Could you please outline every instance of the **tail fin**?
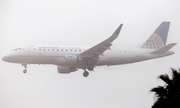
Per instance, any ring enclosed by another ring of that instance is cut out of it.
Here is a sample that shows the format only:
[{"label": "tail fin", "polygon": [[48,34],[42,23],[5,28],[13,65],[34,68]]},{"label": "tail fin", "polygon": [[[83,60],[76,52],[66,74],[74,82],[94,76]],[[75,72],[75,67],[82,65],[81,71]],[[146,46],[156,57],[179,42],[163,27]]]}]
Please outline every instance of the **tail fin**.
[{"label": "tail fin", "polygon": [[162,22],[159,26],[154,32],[148,39],[141,47],[141,48],[148,49],[158,49],[164,47],[166,44],[167,37],[169,29],[170,22]]}]

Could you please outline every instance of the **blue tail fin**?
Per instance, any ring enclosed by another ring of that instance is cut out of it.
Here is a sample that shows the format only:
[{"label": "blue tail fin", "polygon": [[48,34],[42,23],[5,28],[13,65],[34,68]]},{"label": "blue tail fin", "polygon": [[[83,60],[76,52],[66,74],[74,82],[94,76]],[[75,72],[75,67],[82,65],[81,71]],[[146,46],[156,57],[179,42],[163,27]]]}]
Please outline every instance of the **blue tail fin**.
[{"label": "blue tail fin", "polygon": [[141,47],[141,48],[148,49],[158,49],[165,46],[166,44],[167,37],[169,29],[170,22],[162,22],[159,26],[154,32],[148,39]]}]

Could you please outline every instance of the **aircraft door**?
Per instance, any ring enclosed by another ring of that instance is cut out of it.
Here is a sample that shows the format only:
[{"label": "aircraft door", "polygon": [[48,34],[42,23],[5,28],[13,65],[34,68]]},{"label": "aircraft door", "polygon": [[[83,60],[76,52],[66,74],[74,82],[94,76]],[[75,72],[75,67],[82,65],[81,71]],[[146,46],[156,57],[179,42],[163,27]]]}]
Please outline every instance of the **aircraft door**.
[{"label": "aircraft door", "polygon": [[34,55],[35,51],[34,52],[34,47],[35,46],[31,45],[29,47],[29,55]]}]

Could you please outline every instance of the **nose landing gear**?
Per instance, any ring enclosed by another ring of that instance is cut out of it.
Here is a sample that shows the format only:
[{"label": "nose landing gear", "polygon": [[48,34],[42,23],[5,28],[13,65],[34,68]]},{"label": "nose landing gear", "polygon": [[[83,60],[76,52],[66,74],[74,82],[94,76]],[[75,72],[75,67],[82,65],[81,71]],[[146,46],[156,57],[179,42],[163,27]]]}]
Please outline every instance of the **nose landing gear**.
[{"label": "nose landing gear", "polygon": [[24,68],[23,73],[27,73],[27,70],[25,69]]},{"label": "nose landing gear", "polygon": [[23,71],[24,74],[27,73],[27,69],[25,68],[27,68],[27,64],[22,64],[22,67],[23,65],[25,69]]}]

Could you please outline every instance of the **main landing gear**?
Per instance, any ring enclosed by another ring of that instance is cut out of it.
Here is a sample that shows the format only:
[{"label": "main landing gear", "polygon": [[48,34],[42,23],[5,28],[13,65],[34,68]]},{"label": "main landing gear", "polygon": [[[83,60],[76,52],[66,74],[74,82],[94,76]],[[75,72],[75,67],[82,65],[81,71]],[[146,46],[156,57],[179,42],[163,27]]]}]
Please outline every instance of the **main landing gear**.
[{"label": "main landing gear", "polygon": [[89,72],[85,70],[84,71],[83,76],[86,77],[89,75]]},{"label": "main landing gear", "polygon": [[[94,70],[94,66],[92,65],[90,65],[86,68],[90,71],[93,71]],[[89,73],[88,70],[87,72],[85,68],[84,71],[83,75],[84,77],[88,77]]]},{"label": "main landing gear", "polygon": [[22,67],[23,65],[25,69],[23,71],[24,74],[27,73],[27,69],[25,68],[27,68],[27,64],[22,64]]},{"label": "main landing gear", "polygon": [[89,65],[87,69],[90,71],[93,71],[94,67],[93,65]]}]

